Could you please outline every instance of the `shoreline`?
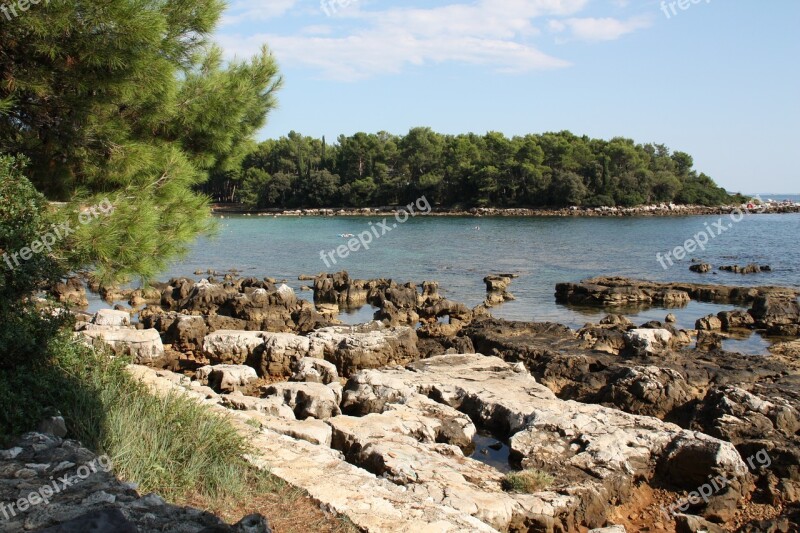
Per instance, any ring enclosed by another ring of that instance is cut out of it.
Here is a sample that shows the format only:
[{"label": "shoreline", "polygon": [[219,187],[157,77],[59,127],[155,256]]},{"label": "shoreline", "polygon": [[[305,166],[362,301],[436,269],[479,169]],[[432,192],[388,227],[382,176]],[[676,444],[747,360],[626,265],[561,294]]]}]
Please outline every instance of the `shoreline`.
[{"label": "shoreline", "polygon": [[[746,207],[737,205],[711,207],[684,205],[666,205],[662,204],[629,208],[608,207],[588,208],[487,208],[453,209],[435,208],[429,212],[416,212],[414,216],[457,217],[605,217],[661,217],[727,215],[739,209],[744,211]],[[327,216],[331,217],[382,216],[393,216],[400,207],[328,208],[282,209],[278,208],[262,209],[250,209],[234,204],[212,204],[212,214],[217,215],[269,216],[280,217]],[[769,204],[763,207],[749,208],[748,214],[800,214],[800,204]]]},{"label": "shoreline", "polygon": [[[559,322],[515,321],[492,317],[491,308],[510,300],[514,274],[486,275],[486,301],[473,308],[445,296],[438,282],[404,283],[383,278],[355,279],[344,271],[297,278],[313,282],[314,303],[298,299],[294,291],[274,280],[230,276],[215,281],[176,278],[130,297],[147,306],[134,323],[126,309],[76,313],[76,334],[92,343],[106,343],[114,353],[134,356],[129,372],[164,393],[194,397],[245,431],[261,454],[248,459],[367,530],[377,523],[418,530],[421,516],[459,531],[506,531],[526,519],[526,530],[543,530],[560,519],[565,531],[583,530],[627,515],[626,531],[641,531],[647,524],[660,523],[659,531],[673,531],[688,498],[694,498],[693,520],[715,517],[726,530],[765,519],[777,521],[797,512],[792,483],[800,408],[795,391],[800,369],[800,309],[797,290],[779,286],[745,288],[720,284],[645,281],[624,277],[597,277],[556,285],[556,302],[595,307],[602,313],[574,329]],[[725,341],[767,332],[777,338],[755,358],[728,348]],[[715,314],[699,308],[688,326],[669,311],[692,301],[715,303],[726,307]],[[336,319],[342,309],[369,304],[377,308],[371,320],[347,326]],[[646,321],[625,315],[628,304],[657,307],[665,318]],[[518,493],[510,484],[524,476],[542,480]],[[443,498],[446,489],[464,497],[469,505]],[[405,509],[425,513],[399,523]],[[627,498],[634,483],[647,498]],[[707,482],[722,475],[726,492]]]}]

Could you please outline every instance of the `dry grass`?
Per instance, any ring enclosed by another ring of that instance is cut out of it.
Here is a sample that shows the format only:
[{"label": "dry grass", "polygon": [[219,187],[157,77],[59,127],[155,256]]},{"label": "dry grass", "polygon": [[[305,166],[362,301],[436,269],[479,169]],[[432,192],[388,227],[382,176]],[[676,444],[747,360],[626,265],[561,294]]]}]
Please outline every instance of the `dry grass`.
[{"label": "dry grass", "polygon": [[529,469],[518,472],[511,472],[507,474],[503,480],[503,488],[509,492],[524,493],[533,493],[544,490],[550,486],[554,480],[553,476],[545,472],[534,469]]},{"label": "dry grass", "polygon": [[179,502],[172,502],[209,511],[232,525],[251,513],[259,513],[267,517],[273,530],[277,533],[355,533],[360,531],[346,518],[326,513],[303,491],[292,487],[278,478],[265,473],[253,472],[253,479],[249,480],[246,492],[236,499],[230,498],[217,499],[199,494],[194,494]]}]

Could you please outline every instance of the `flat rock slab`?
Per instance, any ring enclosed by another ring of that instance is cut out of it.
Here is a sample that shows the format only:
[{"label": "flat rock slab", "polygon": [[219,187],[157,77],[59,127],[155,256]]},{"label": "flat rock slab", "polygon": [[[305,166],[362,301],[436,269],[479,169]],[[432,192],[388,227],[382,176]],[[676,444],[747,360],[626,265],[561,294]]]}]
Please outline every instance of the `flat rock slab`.
[{"label": "flat rock slab", "polygon": [[164,357],[164,347],[159,333],[154,329],[146,329],[142,330],[130,329],[118,326],[107,326],[93,325],[93,326],[77,333],[93,344],[97,342],[107,345],[115,355],[132,355],[136,364],[149,364]]},{"label": "flat rock slab", "polygon": [[[546,491],[530,495],[518,495],[505,492],[502,487],[504,475],[494,468],[464,455],[459,447],[447,443],[450,436],[464,443],[466,435],[474,435],[475,428],[464,415],[441,404],[439,413],[426,411],[425,401],[415,398],[406,405],[395,405],[381,414],[370,414],[362,418],[342,416],[327,420],[333,429],[333,447],[343,452],[348,461],[406,488],[422,500],[431,500],[469,514],[502,531],[546,527],[552,523],[566,529],[569,521],[563,519],[572,515],[581,502],[578,497],[565,496]],[[443,433],[444,428],[458,426],[460,431]]]},{"label": "flat rock slab", "polygon": [[[306,491],[326,509],[348,517],[356,526],[366,531],[378,533],[391,532],[460,533],[465,531],[483,533],[499,531],[466,513],[421,497],[402,487],[347,462],[341,453],[327,446],[317,445],[277,433],[268,429],[254,430],[253,422],[262,423],[264,415],[255,411],[232,411],[217,404],[217,399],[207,399],[201,394],[188,388],[184,381],[168,378],[165,374],[143,366],[130,365],[127,370],[159,394],[181,393],[205,403],[212,409],[229,418],[242,435],[246,436],[256,453],[246,457],[250,463]],[[287,422],[274,420],[275,424]]]},{"label": "flat rock slab", "polygon": [[[510,437],[512,452],[522,466],[539,468],[557,474],[557,483],[565,489],[582,481],[602,480],[606,488],[628,486],[636,479],[663,481],[690,491],[706,482],[709,476],[723,475],[730,481],[727,490],[715,496],[716,500],[730,506],[750,491],[750,480],[747,467],[732,444],[649,417],[629,414],[612,408],[561,400],[522,369],[510,366],[499,358],[470,354],[440,356],[412,363],[406,368],[364,372],[346,386],[345,396],[369,398],[395,391],[385,387],[385,383],[399,383],[468,414],[477,423]],[[370,390],[370,380],[363,378],[365,373],[380,373],[382,388]]]},{"label": "flat rock slab", "polygon": [[345,515],[357,526],[371,532],[411,532],[452,533],[468,531],[473,532],[493,532],[497,530],[464,512],[423,499],[403,488],[344,461],[340,453],[328,448],[293,439],[270,432],[261,432],[252,439],[259,452],[258,457],[250,457],[251,462],[264,468],[293,485],[305,489],[312,497],[334,511]]}]

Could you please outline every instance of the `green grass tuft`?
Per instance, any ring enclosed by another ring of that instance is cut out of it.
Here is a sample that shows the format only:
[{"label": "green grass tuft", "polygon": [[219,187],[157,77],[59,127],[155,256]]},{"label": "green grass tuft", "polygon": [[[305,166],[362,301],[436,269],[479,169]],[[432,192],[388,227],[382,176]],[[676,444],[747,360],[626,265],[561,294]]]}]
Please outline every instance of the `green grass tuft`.
[{"label": "green grass tuft", "polygon": [[65,334],[52,341],[50,361],[0,372],[0,401],[9,408],[0,414],[0,428],[6,442],[13,436],[29,430],[48,413],[58,410],[65,417],[70,437],[97,451],[108,455],[118,476],[138,482],[143,492],[155,491],[169,500],[179,500],[185,497],[235,498],[254,483],[258,484],[266,480],[270,485],[275,481],[265,473],[264,478],[243,459],[248,446],[228,421],[191,399],[176,395],[159,397],[152,394],[125,371],[126,359],[112,357],[85,346]]},{"label": "green grass tuft", "polygon": [[249,451],[248,444],[229,421],[199,403],[180,395],[156,396],[125,371],[127,361],[87,347],[65,333],[53,339],[47,356],[13,368],[0,368],[0,446],[5,446],[20,434],[33,429],[41,419],[57,410],[65,417],[70,438],[76,439],[97,452],[108,454],[117,478],[138,483],[140,493],[156,492],[172,503],[207,510],[232,523],[253,512],[261,512],[268,516],[276,530],[285,532],[352,533],[358,530],[344,517],[328,517],[306,494],[267,472],[258,470],[244,460],[243,455]]},{"label": "green grass tuft", "polygon": [[523,493],[533,493],[545,490],[552,485],[554,481],[554,477],[547,473],[536,469],[528,469],[518,472],[511,472],[506,475],[502,482],[503,489],[510,492]]}]

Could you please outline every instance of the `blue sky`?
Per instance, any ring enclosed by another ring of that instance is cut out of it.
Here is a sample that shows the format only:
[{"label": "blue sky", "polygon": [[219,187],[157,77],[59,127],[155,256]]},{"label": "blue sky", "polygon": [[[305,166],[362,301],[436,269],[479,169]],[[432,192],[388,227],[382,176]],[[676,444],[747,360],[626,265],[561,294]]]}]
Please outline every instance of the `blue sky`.
[{"label": "blue sky", "polygon": [[640,142],[658,142],[694,155],[696,166],[731,191],[800,193],[800,41],[800,3],[795,0],[746,1],[742,0],[598,0],[411,0],[232,0],[216,37],[229,57],[247,58],[265,43],[273,50],[285,79],[277,108],[259,138],[274,138],[294,131],[331,140],[344,133],[387,131],[400,134],[416,126],[427,126],[444,133],[499,131],[509,135],[565,130],[602,138],[625,136]]}]

